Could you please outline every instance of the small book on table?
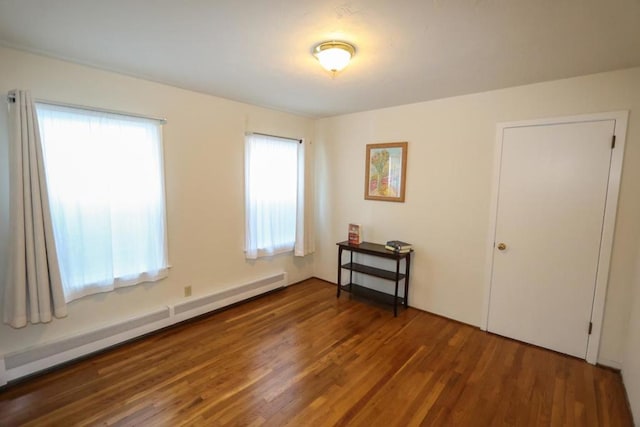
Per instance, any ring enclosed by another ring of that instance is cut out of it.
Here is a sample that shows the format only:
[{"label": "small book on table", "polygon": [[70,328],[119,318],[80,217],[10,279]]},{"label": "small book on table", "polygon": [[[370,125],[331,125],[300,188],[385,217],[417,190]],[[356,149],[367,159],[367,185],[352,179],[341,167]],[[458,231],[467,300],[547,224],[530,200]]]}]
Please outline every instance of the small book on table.
[{"label": "small book on table", "polygon": [[361,225],[357,224],[349,224],[348,237],[348,243],[350,244],[354,244],[358,245],[362,243],[362,229]]},{"label": "small book on table", "polygon": [[406,242],[405,242],[398,240],[391,240],[386,243],[385,248],[392,251],[399,253],[407,253],[411,251],[412,247],[412,245]]}]

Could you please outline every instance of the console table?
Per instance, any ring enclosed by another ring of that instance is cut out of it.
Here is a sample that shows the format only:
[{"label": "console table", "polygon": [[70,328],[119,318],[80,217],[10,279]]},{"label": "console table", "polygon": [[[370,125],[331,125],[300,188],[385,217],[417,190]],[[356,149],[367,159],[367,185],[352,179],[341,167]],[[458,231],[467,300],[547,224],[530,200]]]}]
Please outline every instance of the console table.
[{"label": "console table", "polygon": [[[339,298],[342,290],[352,293],[354,293],[354,285],[357,288],[366,288],[353,282],[353,272],[359,273],[384,279],[395,283],[395,291],[393,298],[394,316],[397,316],[398,301],[402,303],[408,308],[408,297],[410,265],[412,251],[405,253],[398,253],[385,249],[385,245],[368,242],[363,242],[359,245],[351,244],[347,241],[337,243],[338,249],[338,276],[337,297]],[[391,271],[359,263],[354,262],[353,257],[354,252],[393,260],[397,263],[395,271]],[[349,283],[342,286],[342,269],[349,270]],[[404,297],[398,297],[399,282],[404,280]],[[343,264],[343,251],[350,251],[349,263]],[[405,260],[405,273],[400,273],[401,260]],[[371,292],[387,295],[376,291],[371,290]]]}]

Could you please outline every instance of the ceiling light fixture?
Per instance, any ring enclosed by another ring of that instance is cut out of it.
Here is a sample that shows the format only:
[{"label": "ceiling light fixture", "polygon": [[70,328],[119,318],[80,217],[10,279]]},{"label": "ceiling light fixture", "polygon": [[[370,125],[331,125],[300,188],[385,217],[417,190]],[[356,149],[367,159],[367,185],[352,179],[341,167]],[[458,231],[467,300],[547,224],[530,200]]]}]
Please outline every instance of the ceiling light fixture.
[{"label": "ceiling light fixture", "polygon": [[346,67],[349,63],[351,59],[355,54],[355,47],[348,43],[340,41],[328,41],[318,44],[313,50],[313,54],[318,60],[323,68],[330,72],[334,75]]}]

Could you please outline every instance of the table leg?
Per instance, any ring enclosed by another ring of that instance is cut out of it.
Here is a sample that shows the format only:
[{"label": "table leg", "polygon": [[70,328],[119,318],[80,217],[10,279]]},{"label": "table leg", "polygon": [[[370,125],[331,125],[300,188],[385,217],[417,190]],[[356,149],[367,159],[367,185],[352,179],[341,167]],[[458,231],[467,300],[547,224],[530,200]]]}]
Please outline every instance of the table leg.
[{"label": "table leg", "polygon": [[343,249],[339,246],[338,259],[338,268],[337,289],[337,298],[341,297],[340,296],[341,290],[341,282],[342,268],[341,264],[342,258],[342,253]]},{"label": "table leg", "polygon": [[405,276],[405,284],[404,303],[405,307],[408,307],[408,299],[409,283],[410,267],[411,253],[409,252],[405,260],[406,273]]},{"label": "table leg", "polygon": [[396,267],[395,286],[394,307],[394,317],[397,317],[398,288],[399,284],[399,279],[400,263],[400,259],[399,257],[396,261]]},{"label": "table leg", "polygon": [[351,267],[349,271],[349,291],[352,295],[353,275],[353,251],[350,251],[350,267]]}]

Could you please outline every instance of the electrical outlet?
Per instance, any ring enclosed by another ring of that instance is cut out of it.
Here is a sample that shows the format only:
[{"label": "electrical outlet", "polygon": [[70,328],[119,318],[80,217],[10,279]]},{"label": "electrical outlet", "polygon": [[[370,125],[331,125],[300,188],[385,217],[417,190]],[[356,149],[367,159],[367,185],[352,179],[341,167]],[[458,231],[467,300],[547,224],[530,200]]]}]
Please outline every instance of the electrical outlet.
[{"label": "electrical outlet", "polygon": [[190,286],[185,286],[184,289],[184,297],[188,297],[191,296],[192,292],[192,287]]}]

